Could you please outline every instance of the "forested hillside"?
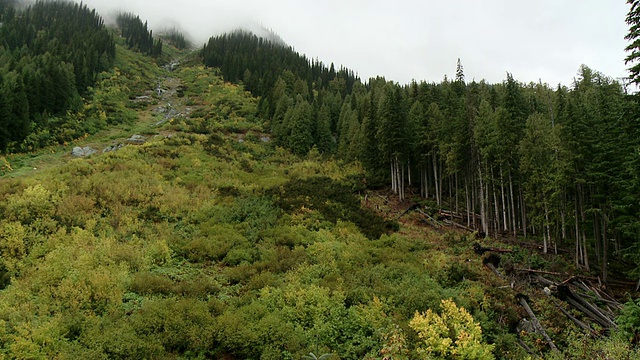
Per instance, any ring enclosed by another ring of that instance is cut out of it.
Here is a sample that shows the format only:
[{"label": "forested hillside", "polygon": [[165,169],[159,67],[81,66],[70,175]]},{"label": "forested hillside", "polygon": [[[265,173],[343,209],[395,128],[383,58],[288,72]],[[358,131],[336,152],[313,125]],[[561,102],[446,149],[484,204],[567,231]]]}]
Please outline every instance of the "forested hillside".
[{"label": "forested hillside", "polygon": [[[157,58],[162,55],[162,41],[154,38],[151,32],[138,16],[125,13],[118,15],[118,32],[107,28],[102,17],[86,5],[65,1],[40,1],[21,10],[16,10],[10,1],[2,1],[0,9],[0,109],[0,152],[25,152],[66,142],[117,123],[130,122],[132,116],[124,107],[125,98],[118,104],[106,104],[103,92],[107,90],[109,80],[103,77],[104,72],[113,69],[117,44]],[[92,99],[93,108],[82,107],[84,99]],[[105,108],[121,108],[118,112],[105,110]],[[176,32],[173,37],[179,38],[180,34]]]},{"label": "forested hillside", "polygon": [[[362,81],[350,70],[307,59],[279,41],[274,42],[240,31],[212,38],[203,48],[191,53],[182,34],[175,31],[155,38],[139,15],[123,13],[117,28],[106,28],[99,14],[83,5],[65,2],[41,2],[17,12],[10,2],[0,1],[0,75],[0,107],[10,115],[0,128],[6,138],[0,163],[0,359],[439,359],[639,359],[640,304],[636,287],[638,256],[638,147],[637,100],[615,81],[583,65],[570,87],[520,83],[508,73],[504,83],[467,82],[459,60],[454,78],[435,83],[396,84],[381,77]],[[70,91],[55,95],[56,113],[46,99],[56,72],[66,74]],[[27,110],[17,123],[13,116],[20,83]],[[79,84],[75,60],[84,65],[85,82]],[[19,125],[26,131],[17,137],[13,127]]]},{"label": "forested hillside", "polygon": [[[162,54],[162,42],[159,38],[154,40],[152,31],[148,29],[147,22],[143,23],[139,17],[130,13],[120,13],[116,18],[116,23],[121,32],[121,36],[124,38],[129,49],[133,49],[147,55],[157,57]],[[174,37],[180,35],[174,33]]]},{"label": "forested hillside", "polygon": [[458,61],[455,78],[436,83],[419,82],[403,85],[376,78],[362,82],[345,68],[338,71],[298,54],[291,48],[273,44],[246,33],[235,33],[209,39],[202,53],[205,64],[218,67],[228,81],[241,81],[260,101],[258,113],[271,119],[270,126],[278,144],[304,156],[314,147],[323,154],[362,163],[372,184],[388,184],[401,200],[418,196],[434,200],[436,207],[451,210],[463,215],[463,225],[493,237],[514,236],[539,238],[545,253],[572,246],[576,266],[586,270],[597,269],[606,283],[608,275],[607,264],[614,262],[631,274],[639,275],[638,229],[638,151],[640,135],[637,119],[638,107],[636,97],[627,95],[620,83],[584,65],[579,68],[572,85],[552,87],[543,83],[522,84],[508,74],[502,83],[466,82],[462,63]]},{"label": "forested hillside", "polygon": [[76,133],[87,130],[83,126],[64,119],[68,111],[76,111],[83,106],[81,96],[87,96],[89,87],[95,84],[99,73],[109,69],[113,64],[115,53],[115,43],[112,35],[105,27],[101,17],[85,5],[59,1],[55,2],[39,2],[21,11],[16,11],[13,6],[2,5],[0,40],[0,151],[13,150],[25,150],[57,141],[71,140],[67,132]]}]

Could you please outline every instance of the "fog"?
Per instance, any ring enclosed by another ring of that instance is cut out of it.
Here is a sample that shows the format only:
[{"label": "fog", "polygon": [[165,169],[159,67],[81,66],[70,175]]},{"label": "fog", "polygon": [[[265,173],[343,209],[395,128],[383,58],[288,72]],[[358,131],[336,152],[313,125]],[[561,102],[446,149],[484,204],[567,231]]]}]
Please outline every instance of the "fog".
[{"label": "fog", "polygon": [[449,0],[397,1],[365,0],[329,0],[325,1],[285,0],[260,1],[256,0],[213,1],[205,0],[85,0],[85,4],[96,9],[105,17],[119,10],[129,11],[138,15],[156,30],[176,25],[190,35],[198,45],[203,44],[208,37],[239,26],[257,27],[262,26],[271,29],[299,52],[328,64],[343,65],[355,71],[364,79],[379,75],[405,84],[413,79],[439,82],[444,76],[453,77],[457,59],[461,58],[467,80],[503,81],[509,71],[518,81],[570,85],[580,65],[584,64],[609,76],[619,78],[626,76],[624,63],[627,27],[624,20],[628,7],[624,1],[602,0]]}]

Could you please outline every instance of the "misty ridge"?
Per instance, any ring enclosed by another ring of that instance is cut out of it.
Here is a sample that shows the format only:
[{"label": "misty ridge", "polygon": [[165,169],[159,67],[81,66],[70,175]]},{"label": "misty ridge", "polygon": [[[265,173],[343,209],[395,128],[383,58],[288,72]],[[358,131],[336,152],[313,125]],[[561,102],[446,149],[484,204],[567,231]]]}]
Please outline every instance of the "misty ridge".
[{"label": "misty ridge", "polygon": [[[148,22],[149,27],[154,33],[162,35],[170,31],[177,31],[181,33],[196,47],[200,47],[210,38],[226,33],[238,31],[249,32],[257,36],[268,40],[276,44],[283,45],[287,44],[277,33],[264,24],[253,18],[238,14],[228,10],[216,10],[205,5],[194,7],[181,7],[181,5],[171,5],[186,11],[186,15],[174,12],[164,12],[167,10],[150,4],[146,6],[140,6],[140,2],[96,1],[87,1],[87,5],[96,9],[105,20],[106,25],[114,26],[119,13],[131,13],[139,16],[143,22]],[[212,14],[211,19],[204,19],[208,14]]]},{"label": "misty ridge", "polygon": [[[224,10],[218,11],[207,7],[206,2],[197,7],[187,8],[187,12],[193,17],[185,16],[175,17],[175,13],[159,8],[156,2],[126,1],[71,1],[77,3],[83,3],[91,9],[95,9],[104,20],[107,26],[116,26],[116,20],[119,14],[128,13],[139,16],[142,22],[148,22],[149,28],[156,34],[162,35],[172,31],[181,32],[194,47],[200,47],[211,37],[238,31],[248,32],[270,41],[275,44],[286,45],[285,41],[274,31],[266,25],[251,17]],[[2,0],[14,4],[18,10],[35,4],[39,0]],[[212,14],[216,14],[210,20],[202,20],[204,14]],[[180,8],[181,4],[171,4],[172,7]]]},{"label": "misty ridge", "polygon": [[[113,23],[118,12],[128,12],[138,15],[156,35],[174,29],[184,34],[195,46],[200,47],[210,38],[242,28],[276,43],[286,43],[308,57],[356,70],[363,79],[379,76],[406,84],[414,80],[440,81],[446,73],[451,78],[458,57],[464,61],[468,79],[502,82],[507,71],[525,83],[542,81],[554,86],[558,84],[571,85],[579,67],[584,64],[614,78],[623,78],[625,70],[623,62],[624,28],[621,19],[624,3],[604,7],[596,3],[577,8],[574,0],[551,4],[547,1],[532,3],[512,3],[506,6],[498,1],[488,1],[480,7],[471,1],[462,1],[464,6],[457,8],[449,3],[400,1],[392,4],[381,1],[339,3],[333,0],[314,5],[283,0],[266,3],[250,0],[241,0],[232,2],[193,0],[186,0],[179,3],[171,0],[88,0],[83,3],[98,12],[108,23]],[[591,15],[582,13],[602,13],[602,21],[597,32],[582,20]],[[583,17],[558,18],[563,12],[578,11]],[[36,0],[22,0],[20,4],[32,4]]]}]

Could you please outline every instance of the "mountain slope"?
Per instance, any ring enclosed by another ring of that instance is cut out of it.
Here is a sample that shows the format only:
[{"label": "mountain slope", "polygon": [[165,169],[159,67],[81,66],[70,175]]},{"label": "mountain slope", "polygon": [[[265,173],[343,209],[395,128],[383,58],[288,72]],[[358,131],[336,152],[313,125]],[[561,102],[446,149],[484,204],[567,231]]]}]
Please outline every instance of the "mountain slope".
[{"label": "mountain slope", "polygon": [[[105,130],[44,151],[6,157],[15,170],[0,180],[0,258],[2,282],[0,293],[0,353],[8,358],[154,358],[299,359],[312,354],[348,359],[377,358],[421,358],[429,355],[429,345],[442,344],[431,356],[451,357],[455,351],[508,359],[528,357],[527,351],[549,357],[583,358],[600,354],[614,358],[638,356],[624,338],[594,339],[557,312],[554,300],[530,284],[533,272],[515,276],[516,269],[557,273],[554,283],[563,281],[564,271],[574,271],[571,259],[541,254],[534,243],[522,241],[512,244],[476,239],[473,233],[442,227],[432,203],[415,196],[420,212],[412,211],[392,193],[367,189],[367,174],[359,163],[337,160],[312,149],[300,157],[277,145],[270,130],[272,119],[259,110],[261,99],[221,78],[219,69],[204,67],[197,55],[162,47],[175,55],[174,66],[159,67],[155,61],[117,45],[113,71],[103,72],[83,107],[110,125]],[[541,334],[519,324],[526,315],[519,301],[524,297],[563,355],[552,354]],[[508,278],[499,279],[473,250],[477,240],[478,246],[502,248],[501,264],[491,263]],[[98,153],[77,159],[70,155],[73,146],[94,148]],[[451,316],[447,324],[436,326],[433,314]],[[417,332],[433,328],[441,329],[421,339]],[[573,314],[597,329],[586,316]]]},{"label": "mountain slope", "polygon": [[[378,357],[389,354],[417,356],[419,342],[409,324],[416,311],[438,310],[441,300],[450,298],[469,312],[484,329],[483,342],[495,343],[494,354],[500,358],[521,358],[525,355],[508,329],[521,319],[512,292],[488,271],[472,251],[470,238],[454,231],[437,232],[420,224],[419,214],[403,216],[399,233],[383,234],[382,219],[369,210],[360,210],[363,169],[322,159],[316,152],[302,159],[272,145],[263,129],[263,119],[254,117],[257,101],[239,87],[222,81],[212,69],[181,65],[172,74],[156,68],[166,92],[137,109],[146,143],[126,146],[116,151],[75,159],[61,158],[58,166],[0,182],[1,242],[5,287],[0,293],[1,349],[9,357],[138,358],[204,357],[217,358],[299,358],[308,353],[330,353],[340,358]],[[545,312],[545,300],[541,298],[533,304],[548,331],[566,351],[576,351],[569,339],[570,324]],[[372,193],[368,204],[390,218],[395,211]],[[126,139],[122,131],[86,138],[86,144],[98,144],[111,137],[117,142]],[[175,103],[177,113],[163,124],[166,113],[156,109]],[[522,338],[541,352],[544,348],[533,333]],[[514,258],[528,254],[518,250]]]}]

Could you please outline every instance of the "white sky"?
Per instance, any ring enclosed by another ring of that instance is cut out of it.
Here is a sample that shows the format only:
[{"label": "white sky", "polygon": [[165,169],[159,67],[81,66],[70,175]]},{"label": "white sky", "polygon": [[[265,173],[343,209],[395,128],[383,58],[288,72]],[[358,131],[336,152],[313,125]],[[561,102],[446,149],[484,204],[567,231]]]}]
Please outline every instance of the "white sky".
[{"label": "white sky", "polygon": [[328,64],[342,65],[353,70],[364,79],[379,75],[404,84],[414,79],[439,82],[445,74],[451,78],[455,73],[456,61],[460,57],[468,81],[485,79],[490,82],[502,82],[506,77],[506,71],[511,72],[516,80],[527,82],[541,80],[554,86],[559,83],[570,85],[580,65],[584,64],[613,78],[627,76],[624,63],[627,26],[623,20],[629,8],[624,0],[325,0],[112,0],[84,0],[85,5],[97,8],[105,17],[116,8],[136,13],[154,28],[160,28],[167,24],[177,23],[202,44],[210,36],[242,23],[259,23],[274,31],[299,52]]}]

